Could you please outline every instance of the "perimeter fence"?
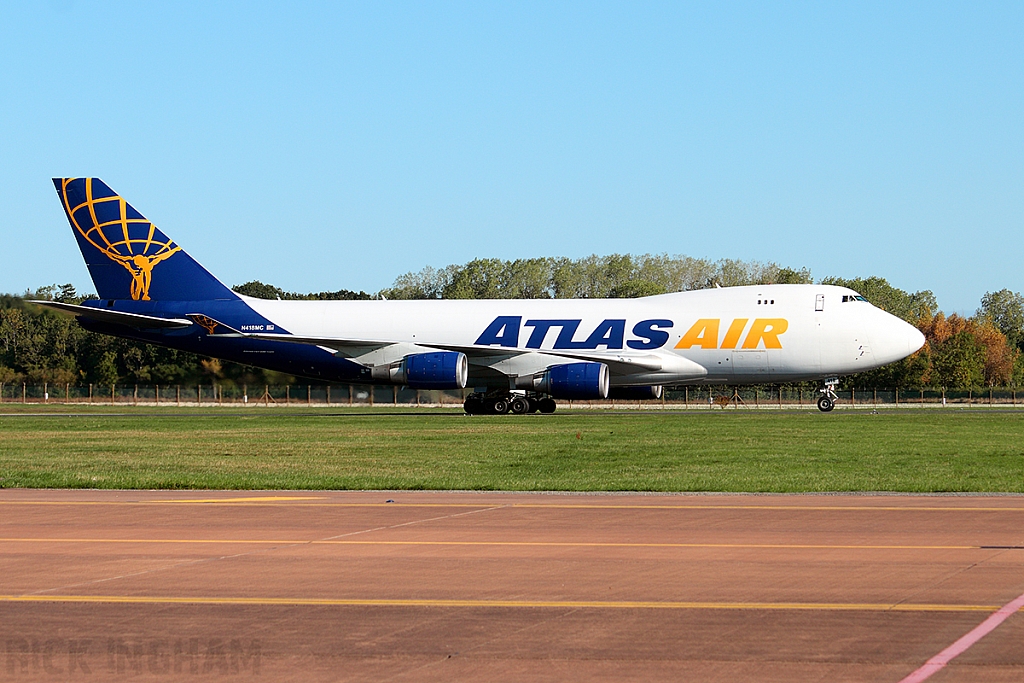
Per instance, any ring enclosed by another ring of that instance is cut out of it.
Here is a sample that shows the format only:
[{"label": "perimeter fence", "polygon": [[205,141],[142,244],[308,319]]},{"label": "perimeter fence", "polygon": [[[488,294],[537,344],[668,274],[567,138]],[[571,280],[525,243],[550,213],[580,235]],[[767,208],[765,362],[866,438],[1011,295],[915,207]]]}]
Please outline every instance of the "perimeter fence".
[{"label": "perimeter fence", "polygon": [[[459,407],[472,389],[448,391],[418,390],[394,386],[346,385],[265,385],[256,387],[220,384],[176,385],[140,385],[0,384],[0,404],[69,404],[169,406],[332,406]],[[816,407],[817,389],[783,386],[733,387],[727,386],[689,387],[665,391],[661,399],[644,401],[617,399],[586,401],[561,401],[568,407],[588,408],[689,409],[756,409]],[[1024,398],[1014,388],[987,388],[972,390],[926,389],[857,389],[838,392],[841,407],[875,408],[880,407],[948,406],[971,407],[1024,405]]]}]

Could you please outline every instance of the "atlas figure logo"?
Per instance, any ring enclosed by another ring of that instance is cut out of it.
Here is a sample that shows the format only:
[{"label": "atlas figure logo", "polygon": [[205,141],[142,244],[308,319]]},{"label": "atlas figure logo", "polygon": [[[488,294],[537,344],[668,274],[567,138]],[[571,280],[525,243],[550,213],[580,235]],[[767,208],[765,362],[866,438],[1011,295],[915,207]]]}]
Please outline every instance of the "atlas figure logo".
[{"label": "atlas figure logo", "polygon": [[[671,338],[668,330],[674,327],[674,321],[666,319],[641,320],[632,327],[633,339],[625,340],[626,319],[605,319],[583,340],[575,340],[582,319],[530,319],[524,323],[521,316],[497,316],[476,341],[476,345],[518,348],[522,327],[532,328],[524,347],[530,349],[541,349],[550,331],[555,328],[559,330],[551,348],[557,350],[595,350],[599,348],[649,350],[663,347]],[[695,322],[675,345],[675,349],[735,349],[747,327],[748,318],[738,318],[731,321],[720,342],[721,319],[701,319]],[[782,349],[779,337],[788,329],[788,320],[781,318],[756,318],[750,326],[740,348],[745,349]]]},{"label": "atlas figure logo", "polygon": [[122,198],[114,193],[100,181],[90,178],[67,179],[61,182],[60,196],[70,221],[80,237],[110,260],[123,266],[131,275],[130,295],[133,300],[148,301],[154,267],[179,252],[180,248],[164,235],[149,221],[136,211]]}]

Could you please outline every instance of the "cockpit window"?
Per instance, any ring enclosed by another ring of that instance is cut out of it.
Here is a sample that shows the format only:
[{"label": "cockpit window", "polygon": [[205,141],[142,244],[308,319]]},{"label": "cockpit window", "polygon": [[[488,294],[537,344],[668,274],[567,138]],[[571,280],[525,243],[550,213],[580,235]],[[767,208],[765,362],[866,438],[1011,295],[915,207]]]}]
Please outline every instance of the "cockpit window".
[{"label": "cockpit window", "polygon": [[867,302],[866,298],[860,295],[843,295],[842,302],[851,302],[856,301]]}]

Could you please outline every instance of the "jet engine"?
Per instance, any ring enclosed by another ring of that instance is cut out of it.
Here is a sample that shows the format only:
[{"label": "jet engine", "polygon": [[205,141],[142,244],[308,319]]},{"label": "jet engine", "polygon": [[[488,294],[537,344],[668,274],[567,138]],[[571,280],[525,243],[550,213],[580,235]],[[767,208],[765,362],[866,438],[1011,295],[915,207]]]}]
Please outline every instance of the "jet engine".
[{"label": "jet engine", "polygon": [[542,374],[517,378],[516,387],[548,394],[557,399],[602,399],[608,396],[610,377],[608,366],[602,363],[592,362],[579,362],[553,366]]},{"label": "jet engine", "polygon": [[408,355],[399,362],[372,367],[372,378],[404,385],[414,389],[461,389],[466,386],[468,379],[468,361],[466,355],[460,352],[436,352]]}]

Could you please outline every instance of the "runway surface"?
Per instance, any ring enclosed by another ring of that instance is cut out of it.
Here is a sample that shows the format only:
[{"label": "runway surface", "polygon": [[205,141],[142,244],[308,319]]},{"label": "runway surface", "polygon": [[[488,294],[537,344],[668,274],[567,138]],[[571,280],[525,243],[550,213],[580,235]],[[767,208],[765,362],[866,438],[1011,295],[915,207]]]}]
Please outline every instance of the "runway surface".
[{"label": "runway surface", "polygon": [[[0,490],[0,637],[3,680],[197,680],[208,678],[311,681],[594,680],[805,681],[900,681],[1024,593],[1024,497],[575,495],[404,492],[143,492]],[[927,679],[928,681],[1024,681],[1024,617],[1011,605],[995,627]]]}]

